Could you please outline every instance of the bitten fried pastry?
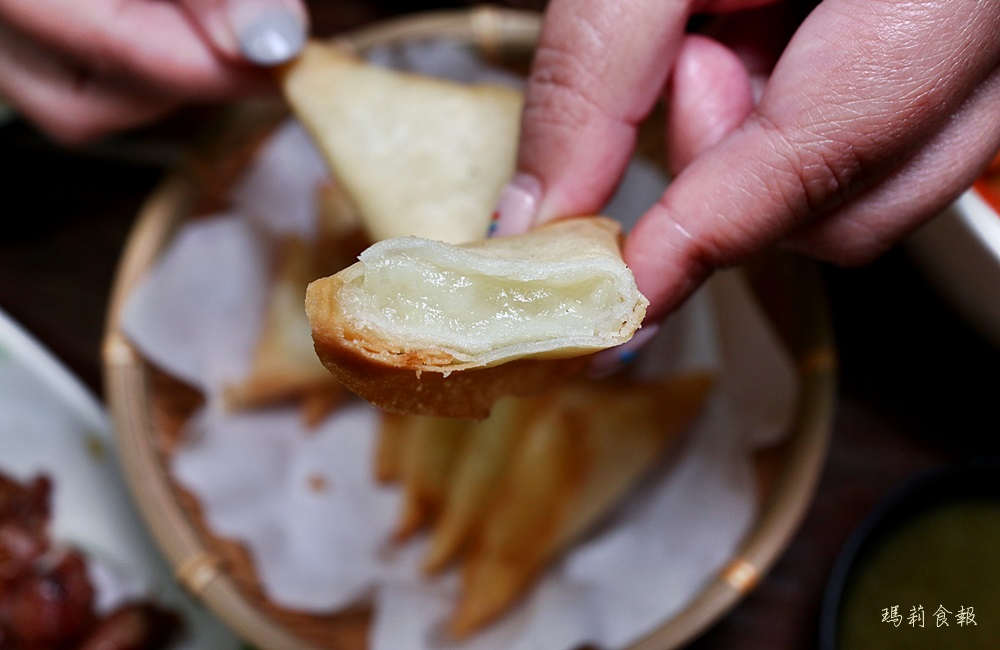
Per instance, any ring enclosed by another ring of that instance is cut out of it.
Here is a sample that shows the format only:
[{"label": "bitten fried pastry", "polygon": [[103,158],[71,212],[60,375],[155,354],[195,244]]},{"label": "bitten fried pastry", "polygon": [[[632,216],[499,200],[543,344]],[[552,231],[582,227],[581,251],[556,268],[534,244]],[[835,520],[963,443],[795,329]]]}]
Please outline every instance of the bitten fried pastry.
[{"label": "bitten fried pastry", "polygon": [[346,387],[378,407],[391,412],[450,417],[483,418],[500,396],[536,394],[583,369],[588,354],[627,342],[641,324],[648,302],[638,291],[632,273],[620,258],[621,225],[606,216],[556,220],[527,233],[457,245],[411,237],[397,238],[377,243],[362,252],[358,262],[337,274],[311,283],[306,292],[306,309],[317,354],[322,362]]}]

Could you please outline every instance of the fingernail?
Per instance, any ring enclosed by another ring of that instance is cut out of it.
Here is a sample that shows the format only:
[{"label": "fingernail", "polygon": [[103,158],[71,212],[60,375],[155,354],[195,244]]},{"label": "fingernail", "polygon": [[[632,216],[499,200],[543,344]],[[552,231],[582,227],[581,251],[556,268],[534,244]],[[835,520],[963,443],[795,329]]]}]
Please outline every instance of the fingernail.
[{"label": "fingernail", "polygon": [[540,184],[534,177],[524,174],[516,174],[502,191],[499,197],[490,227],[489,236],[503,236],[515,234],[527,231],[531,226],[534,220],[541,192]]},{"label": "fingernail", "polygon": [[279,0],[242,0],[228,2],[228,16],[233,30],[237,37],[240,51],[249,61],[261,65],[275,65],[286,62],[298,54],[304,46],[307,38],[307,25],[304,17]]},{"label": "fingernail", "polygon": [[630,340],[621,345],[599,352],[595,354],[588,369],[588,377],[592,379],[602,379],[615,374],[629,365],[637,358],[641,349],[659,333],[661,326],[657,323],[642,326]]}]

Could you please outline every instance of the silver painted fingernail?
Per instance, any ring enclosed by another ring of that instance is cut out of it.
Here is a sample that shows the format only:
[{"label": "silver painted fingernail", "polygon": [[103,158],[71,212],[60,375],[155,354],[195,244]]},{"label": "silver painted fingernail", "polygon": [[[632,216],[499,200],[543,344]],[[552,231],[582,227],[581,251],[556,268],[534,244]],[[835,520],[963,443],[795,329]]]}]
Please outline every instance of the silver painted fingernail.
[{"label": "silver painted fingernail", "polygon": [[237,32],[241,52],[251,62],[265,66],[281,64],[295,57],[303,48],[307,38],[305,25],[299,16],[285,9],[277,8],[260,13],[255,19],[246,23]]}]

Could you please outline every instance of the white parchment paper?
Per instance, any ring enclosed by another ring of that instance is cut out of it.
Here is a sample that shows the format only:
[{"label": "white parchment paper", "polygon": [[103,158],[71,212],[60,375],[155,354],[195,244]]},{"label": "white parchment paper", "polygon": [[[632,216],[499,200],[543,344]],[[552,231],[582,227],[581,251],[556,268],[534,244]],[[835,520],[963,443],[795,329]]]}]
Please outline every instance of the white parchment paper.
[{"label": "white parchment paper", "polygon": [[[466,648],[478,650],[567,649],[586,643],[605,648],[623,647],[677,613],[731,558],[758,512],[751,452],[776,441],[787,432],[798,390],[794,368],[737,272],[721,272],[672,317],[638,362],[637,372],[661,374],[700,367],[713,370],[720,380],[702,415],[680,445],[600,529],[565,554],[503,620],[458,645],[440,632],[453,604],[459,581],[454,571],[428,581],[419,571],[424,541],[421,537],[398,547],[389,543],[400,501],[396,489],[375,484],[371,473],[376,414],[366,403],[353,402],[310,431],[303,428],[297,410],[281,408],[244,414],[226,414],[220,406],[220,387],[247,372],[267,283],[265,256],[269,237],[282,232],[310,233],[315,185],[327,175],[303,130],[292,120],[275,133],[234,193],[232,210],[186,224],[128,303],[124,315],[125,331],[150,360],[206,392],[207,404],[190,423],[172,466],[175,477],[197,496],[212,529],[247,545],[268,595],[279,605],[314,612],[326,612],[362,602],[374,603],[376,614],[370,645],[377,650]],[[382,51],[375,57],[390,63],[470,79],[480,67],[460,48],[446,44],[427,44],[400,52]],[[666,181],[650,166],[636,162],[607,211],[628,224],[659,196]]]}]

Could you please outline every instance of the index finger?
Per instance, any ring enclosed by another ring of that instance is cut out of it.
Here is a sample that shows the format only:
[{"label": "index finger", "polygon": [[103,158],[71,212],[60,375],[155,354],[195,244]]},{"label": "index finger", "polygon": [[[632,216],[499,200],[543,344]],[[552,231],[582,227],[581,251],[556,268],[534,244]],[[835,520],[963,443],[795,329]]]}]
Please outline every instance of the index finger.
[{"label": "index finger", "polygon": [[542,221],[558,216],[583,214],[600,209],[621,177],[633,149],[637,124],[646,116],[661,93],[682,37],[689,10],[689,3],[658,0],[624,3],[601,0],[553,0],[549,5],[526,90],[526,101],[522,118],[517,177],[500,200],[498,234],[525,230],[532,220]]}]

